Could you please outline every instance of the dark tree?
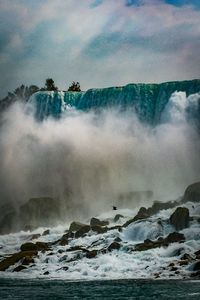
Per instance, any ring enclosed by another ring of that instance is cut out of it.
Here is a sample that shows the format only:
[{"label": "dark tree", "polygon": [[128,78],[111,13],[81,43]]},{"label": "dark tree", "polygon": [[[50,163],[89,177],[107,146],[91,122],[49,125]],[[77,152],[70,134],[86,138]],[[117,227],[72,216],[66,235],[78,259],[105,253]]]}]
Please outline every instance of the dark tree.
[{"label": "dark tree", "polygon": [[80,84],[81,83],[77,82],[73,81],[71,85],[68,89],[68,91],[79,92],[81,91]]},{"label": "dark tree", "polygon": [[47,80],[46,78],[46,83],[45,84],[47,92],[48,91],[57,91],[58,89],[55,85],[54,80],[52,78],[48,78]]}]

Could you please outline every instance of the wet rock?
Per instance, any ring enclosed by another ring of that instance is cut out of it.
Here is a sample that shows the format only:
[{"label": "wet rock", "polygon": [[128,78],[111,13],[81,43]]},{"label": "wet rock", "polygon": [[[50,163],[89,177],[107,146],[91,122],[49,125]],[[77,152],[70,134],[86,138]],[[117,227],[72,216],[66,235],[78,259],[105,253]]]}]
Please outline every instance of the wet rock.
[{"label": "wet rock", "polygon": [[37,239],[42,235],[38,234],[33,234],[30,239],[31,240]]},{"label": "wet rock", "polygon": [[196,262],[195,263],[193,266],[193,271],[200,271],[200,260]]},{"label": "wet rock", "polygon": [[91,226],[91,230],[99,234],[102,234],[108,231],[108,228],[107,227],[103,227],[96,225],[95,226]]},{"label": "wet rock", "polygon": [[18,262],[24,258],[28,256],[29,257],[33,257],[37,256],[38,251],[22,251],[18,253],[16,253],[14,254],[6,258],[5,258],[1,261],[0,262],[0,271],[4,271],[11,266],[14,265]]},{"label": "wet rock", "polygon": [[64,246],[68,245],[69,234],[67,233],[68,234],[64,234],[58,242],[59,245]]},{"label": "wet rock", "polygon": [[23,251],[37,251],[38,249],[36,245],[36,244],[29,242],[26,243],[21,245],[20,250]]},{"label": "wet rock", "polygon": [[177,231],[178,229],[178,231],[183,229],[189,227],[189,212],[188,208],[184,207],[178,207],[170,217],[170,224],[174,226]]},{"label": "wet rock", "polygon": [[26,266],[21,265],[19,266],[18,266],[12,270],[14,271],[12,272],[19,272],[28,268],[24,267]]},{"label": "wet rock", "polygon": [[132,219],[128,220],[123,226],[123,227],[127,227],[128,226],[132,223],[139,220],[145,219],[151,216],[149,215],[151,214],[149,214],[147,209],[145,207],[141,207],[138,212],[136,216]]},{"label": "wet rock", "polygon": [[70,233],[71,232],[75,232],[79,230],[83,227],[87,226],[89,225],[83,224],[84,223],[73,221],[75,222],[72,222],[69,228]]},{"label": "wet rock", "polygon": [[183,242],[185,241],[185,237],[184,234],[183,234],[176,232],[172,232],[174,233],[170,233],[164,240],[165,243],[170,243]]},{"label": "wet rock", "polygon": [[151,216],[158,213],[159,211],[164,210],[175,207],[176,205],[177,207],[177,202],[175,201],[171,201],[165,202],[155,201],[152,206],[153,207],[151,207],[147,209],[147,213]]},{"label": "wet rock", "polygon": [[49,271],[46,271],[42,274],[45,275],[49,275],[50,274]]},{"label": "wet rock", "polygon": [[87,258],[91,259],[96,257],[98,253],[98,251],[96,250],[92,250],[86,253],[86,258]]},{"label": "wet rock", "polygon": [[109,225],[109,222],[107,221],[102,221],[96,218],[91,218],[90,223],[91,228],[93,226],[105,226]]},{"label": "wet rock", "polygon": [[197,183],[194,183],[188,186],[186,190],[185,191],[182,201],[184,203],[189,201],[194,202],[200,202],[200,182],[195,182]]},{"label": "wet rock", "polygon": [[49,250],[49,245],[48,243],[40,242],[33,243],[29,242],[26,243],[21,245],[20,250],[23,251],[45,251]]},{"label": "wet rock", "polygon": [[122,241],[120,237],[117,237],[113,240],[116,242],[120,243]]},{"label": "wet rock", "polygon": [[146,251],[150,249],[161,247],[165,247],[172,243],[179,242],[183,242],[185,239],[184,235],[176,232],[169,234],[166,238],[162,239],[157,239],[159,240],[154,241],[147,239],[142,243],[135,245],[135,251]]},{"label": "wet rock", "polygon": [[32,256],[25,256],[22,260],[22,265],[26,265],[26,266],[34,263],[34,260]]},{"label": "wet rock", "polygon": [[194,253],[196,256],[200,256],[200,250],[199,250]]},{"label": "wet rock", "polygon": [[181,266],[185,266],[189,264],[189,260],[187,259],[183,260],[181,260],[177,263]]},{"label": "wet rock", "polygon": [[124,216],[120,214],[116,214],[114,218],[114,222],[118,222],[121,218],[124,218]]},{"label": "wet rock", "polygon": [[110,252],[114,250],[119,250],[121,246],[118,242],[113,242],[108,246],[107,250]]},{"label": "wet rock", "polygon": [[42,235],[43,236],[49,235],[50,234],[50,230],[48,229],[44,231]]},{"label": "wet rock", "polygon": [[170,271],[174,272],[178,270],[178,268],[174,266],[174,267],[171,268]]},{"label": "wet rock", "polygon": [[75,232],[75,238],[83,237],[84,235],[88,233],[91,229],[92,228],[88,225],[83,225],[85,226],[82,226],[79,230]]},{"label": "wet rock", "polygon": [[183,260],[192,260],[192,257],[187,253],[186,253],[183,255],[182,256],[180,259]]}]

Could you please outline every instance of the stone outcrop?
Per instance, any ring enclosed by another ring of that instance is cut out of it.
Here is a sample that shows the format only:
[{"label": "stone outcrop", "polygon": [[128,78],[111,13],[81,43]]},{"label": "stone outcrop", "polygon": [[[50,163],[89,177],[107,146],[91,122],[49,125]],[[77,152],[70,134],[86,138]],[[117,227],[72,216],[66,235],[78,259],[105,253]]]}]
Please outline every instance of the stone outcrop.
[{"label": "stone outcrop", "polygon": [[144,251],[155,248],[162,247],[167,247],[169,244],[177,242],[184,242],[185,240],[185,239],[184,235],[180,233],[174,232],[175,233],[171,233],[165,238],[159,238],[158,240],[154,241],[147,239],[142,243],[135,245],[135,251]]},{"label": "stone outcrop", "polygon": [[90,226],[105,226],[109,225],[109,222],[107,221],[102,220],[104,221],[102,221],[97,218],[91,218],[90,222]]},{"label": "stone outcrop", "polygon": [[200,202],[200,182],[195,182],[197,183],[194,183],[188,186],[186,190],[185,191],[182,201],[184,203],[189,201],[194,202]]},{"label": "stone outcrop", "polygon": [[170,217],[170,224],[174,226],[177,231],[181,230],[185,228],[189,227],[189,212],[188,208],[184,207],[178,207],[173,213]]}]

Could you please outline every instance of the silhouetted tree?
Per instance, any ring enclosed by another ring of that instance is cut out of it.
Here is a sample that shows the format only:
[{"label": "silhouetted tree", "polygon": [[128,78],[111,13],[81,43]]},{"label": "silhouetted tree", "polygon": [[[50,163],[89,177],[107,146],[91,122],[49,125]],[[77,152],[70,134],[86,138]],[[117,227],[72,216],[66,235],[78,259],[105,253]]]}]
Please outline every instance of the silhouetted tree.
[{"label": "silhouetted tree", "polygon": [[46,83],[45,84],[47,92],[48,91],[57,91],[58,89],[55,85],[54,80],[52,78],[48,78],[47,80],[46,78]]},{"label": "silhouetted tree", "polygon": [[16,88],[14,92],[8,92],[8,94],[4,99],[0,100],[0,112],[4,111],[6,109],[12,104],[17,101],[26,102],[27,102],[30,96],[36,92],[40,90],[37,86],[33,85],[29,86],[29,87],[22,85],[20,87]]},{"label": "silhouetted tree", "polygon": [[81,91],[80,84],[81,83],[77,82],[73,81],[71,85],[68,89],[68,91],[79,92]]}]

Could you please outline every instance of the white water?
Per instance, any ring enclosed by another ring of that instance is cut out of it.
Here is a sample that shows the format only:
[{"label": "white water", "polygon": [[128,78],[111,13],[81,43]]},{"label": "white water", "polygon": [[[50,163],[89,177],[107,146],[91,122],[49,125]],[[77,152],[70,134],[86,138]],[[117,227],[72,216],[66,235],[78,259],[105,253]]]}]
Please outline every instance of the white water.
[{"label": "white water", "polygon": [[[195,129],[187,123],[186,112],[190,101],[194,107],[199,99],[199,95],[194,95],[186,98],[185,93],[180,92],[173,94],[163,114],[163,123],[152,131],[148,128],[144,127],[136,120],[132,121],[121,118],[118,114],[111,112],[106,113],[100,123],[95,124],[95,117],[90,114],[79,115],[71,113],[59,121],[48,120],[39,125],[29,116],[24,115],[21,108],[13,108],[7,117],[6,129],[1,139],[6,160],[3,165],[4,177],[8,176],[17,200],[22,195],[17,193],[25,188],[26,197],[47,175],[49,186],[53,186],[53,193],[63,192],[63,182],[67,179],[75,193],[75,203],[70,203],[71,207],[77,210],[75,214],[83,220],[87,214],[86,223],[92,211],[97,215],[102,212],[100,218],[112,220],[115,213],[109,209],[115,202],[115,198],[119,193],[133,190],[152,189],[159,200],[181,196],[189,183],[199,180],[200,172],[199,158],[200,148],[199,137]],[[52,250],[45,253],[40,252],[33,266],[17,274],[17,277],[45,277],[44,272],[49,271],[49,278],[62,278],[67,280],[113,278],[155,278],[157,272],[161,272],[160,277],[169,279],[170,273],[168,264],[179,259],[186,252],[192,254],[200,248],[200,235],[199,224],[196,220],[190,224],[190,228],[183,230],[187,241],[183,244],[174,243],[167,248],[154,249],[143,252],[131,252],[130,248],[147,238],[154,239],[174,231],[167,221],[174,209],[161,211],[150,219],[132,224],[120,233],[116,229],[101,235],[92,235],[73,240],[66,246],[54,246]],[[84,258],[67,264],[68,260],[79,253],[65,252],[69,247],[77,245],[87,247],[91,250],[106,247],[113,241],[115,237],[121,237],[123,245],[119,251],[99,255],[93,259]],[[34,233],[42,233],[46,228],[39,228],[33,232],[22,232],[0,236],[0,256],[4,256],[19,251],[21,244],[29,240]],[[38,241],[50,242],[59,239],[68,227],[71,216],[66,214],[66,224],[51,228],[50,235],[40,237]],[[136,215],[138,209],[129,203],[132,208],[116,211],[126,217],[119,220],[119,225]],[[200,214],[200,204],[187,203],[191,216],[196,216]],[[178,267],[179,274],[173,276],[177,278],[182,278],[189,275],[189,266]],[[0,276],[10,276],[15,277],[17,273],[11,273],[16,265],[11,267],[5,272],[0,272]],[[47,173],[37,174],[40,166],[46,167]],[[163,221],[163,229],[156,223],[159,218]],[[50,152],[51,160],[44,161]],[[70,268],[66,271],[60,269],[65,266]],[[177,251],[181,247],[181,254],[177,255]],[[53,173],[55,169],[63,172]],[[31,180],[37,176],[37,182]],[[88,212],[82,214],[82,208]],[[95,241],[97,246],[91,246]],[[27,142],[29,137],[31,142]],[[30,173],[24,171],[28,169]],[[68,176],[63,178],[63,174]]]}]

